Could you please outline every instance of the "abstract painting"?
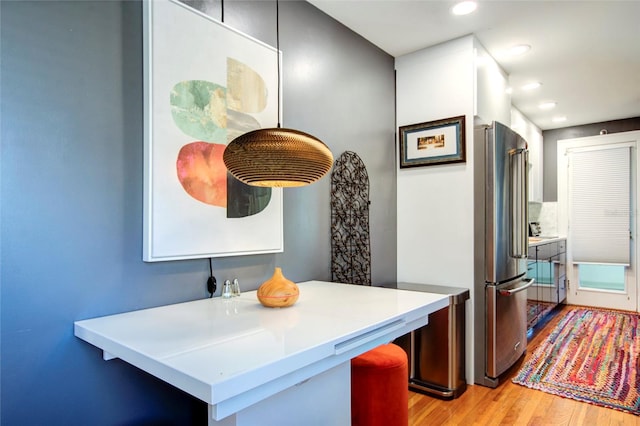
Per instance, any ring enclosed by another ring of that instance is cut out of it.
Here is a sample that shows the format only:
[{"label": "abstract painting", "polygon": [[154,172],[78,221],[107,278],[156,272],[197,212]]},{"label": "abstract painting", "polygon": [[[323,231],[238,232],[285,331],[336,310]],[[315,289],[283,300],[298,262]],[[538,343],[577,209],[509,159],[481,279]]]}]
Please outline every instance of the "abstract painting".
[{"label": "abstract painting", "polygon": [[283,252],[282,189],[250,187],[233,178],[224,165],[222,157],[226,145],[239,135],[258,128],[274,127],[278,121],[278,85],[277,62],[282,58],[276,49],[237,31],[183,3],[171,0],[144,1],[145,98],[144,201],[144,226],[143,261],[158,261]]}]

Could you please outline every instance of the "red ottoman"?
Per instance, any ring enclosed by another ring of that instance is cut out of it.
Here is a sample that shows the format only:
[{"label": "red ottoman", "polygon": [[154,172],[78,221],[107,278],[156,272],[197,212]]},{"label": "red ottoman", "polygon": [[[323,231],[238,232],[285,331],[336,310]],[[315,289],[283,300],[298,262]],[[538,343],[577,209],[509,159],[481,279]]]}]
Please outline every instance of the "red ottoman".
[{"label": "red ottoman", "polygon": [[351,408],[352,426],[408,426],[408,362],[406,352],[400,347],[391,343],[375,348],[351,360]]}]

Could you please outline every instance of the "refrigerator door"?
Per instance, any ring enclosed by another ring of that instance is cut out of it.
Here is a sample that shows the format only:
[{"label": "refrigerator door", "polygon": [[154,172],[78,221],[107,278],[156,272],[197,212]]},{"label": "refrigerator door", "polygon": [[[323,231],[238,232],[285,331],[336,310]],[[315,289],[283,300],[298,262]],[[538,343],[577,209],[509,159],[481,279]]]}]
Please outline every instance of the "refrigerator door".
[{"label": "refrigerator door", "polygon": [[492,126],[486,128],[486,142],[485,146],[486,170],[485,216],[486,220],[485,229],[485,251],[486,255],[485,282],[498,284],[510,280],[526,272],[526,258],[528,254],[527,181],[527,143],[519,135],[500,123],[494,122]]},{"label": "refrigerator door", "polygon": [[486,348],[487,352],[486,375],[493,380],[514,364],[526,350],[527,342],[526,306],[527,294],[526,289],[532,285],[534,280],[523,277],[498,286],[488,285],[485,292],[487,316]]}]

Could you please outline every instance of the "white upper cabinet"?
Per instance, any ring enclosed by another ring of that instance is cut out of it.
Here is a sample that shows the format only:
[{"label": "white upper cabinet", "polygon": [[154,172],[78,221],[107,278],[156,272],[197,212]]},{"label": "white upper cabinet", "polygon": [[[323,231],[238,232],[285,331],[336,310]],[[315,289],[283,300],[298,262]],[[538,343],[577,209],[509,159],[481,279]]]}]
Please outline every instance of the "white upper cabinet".
[{"label": "white upper cabinet", "polygon": [[511,107],[511,128],[519,134],[528,142],[529,156],[529,201],[543,202],[543,142],[542,131],[529,120],[516,108]]},{"label": "white upper cabinet", "polygon": [[507,126],[511,125],[511,96],[508,90],[509,83],[509,79],[507,74],[489,54],[483,46],[474,38],[474,48],[475,60],[473,73],[475,77],[474,86],[474,114],[476,118],[476,124],[489,124],[493,121],[497,121]]}]

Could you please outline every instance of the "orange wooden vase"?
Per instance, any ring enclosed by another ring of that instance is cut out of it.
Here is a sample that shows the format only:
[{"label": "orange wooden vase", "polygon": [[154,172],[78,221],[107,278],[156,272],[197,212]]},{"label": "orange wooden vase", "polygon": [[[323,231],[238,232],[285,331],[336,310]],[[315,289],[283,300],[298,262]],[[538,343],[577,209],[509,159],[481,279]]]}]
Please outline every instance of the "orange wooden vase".
[{"label": "orange wooden vase", "polygon": [[285,307],[293,305],[297,301],[299,294],[299,287],[293,282],[284,277],[280,267],[276,267],[273,276],[259,287],[257,291],[257,297],[261,304],[265,306],[274,308],[279,307]]}]

